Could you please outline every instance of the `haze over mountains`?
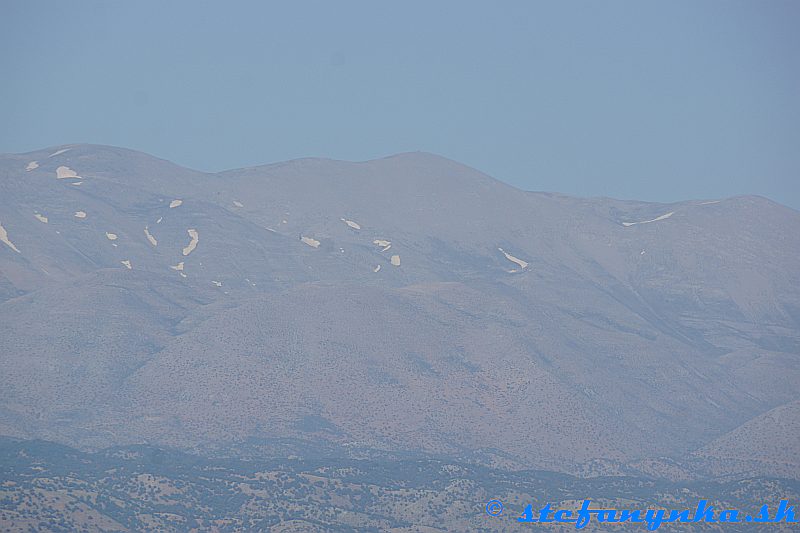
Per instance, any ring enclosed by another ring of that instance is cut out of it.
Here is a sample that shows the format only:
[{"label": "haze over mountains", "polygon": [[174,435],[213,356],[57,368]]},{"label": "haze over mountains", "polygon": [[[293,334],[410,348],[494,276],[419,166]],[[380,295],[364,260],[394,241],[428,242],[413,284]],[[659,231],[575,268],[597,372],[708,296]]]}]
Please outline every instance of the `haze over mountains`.
[{"label": "haze over mountains", "polygon": [[410,153],[362,163],[307,159],[211,174],[192,171],[142,153],[107,146],[71,145],[0,158],[0,435],[40,438],[85,449],[142,443],[213,453],[266,456],[286,454],[367,457],[421,453],[454,457],[510,468],[541,468],[577,473],[631,471],[663,476],[750,475],[800,476],[798,435],[800,390],[800,213],[763,198],[698,199],[670,205],[523,192],[463,165],[428,153]]}]

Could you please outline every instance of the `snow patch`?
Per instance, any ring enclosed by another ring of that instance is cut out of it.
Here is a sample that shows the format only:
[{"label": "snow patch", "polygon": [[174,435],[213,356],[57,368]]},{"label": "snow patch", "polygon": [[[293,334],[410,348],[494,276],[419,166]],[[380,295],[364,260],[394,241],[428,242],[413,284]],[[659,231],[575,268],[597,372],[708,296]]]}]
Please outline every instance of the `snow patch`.
[{"label": "snow patch", "polygon": [[382,247],[382,252],[384,252],[390,249],[391,247],[391,241],[381,239],[377,239],[373,241],[373,244],[378,245],[376,246]]},{"label": "snow patch", "polygon": [[[510,254],[505,251],[501,248],[497,248],[505,257],[505,258],[514,263],[518,265],[520,269],[524,269],[528,267],[529,263]],[[515,272],[514,270],[510,272]]]},{"label": "snow patch", "polygon": [[180,206],[181,204],[182,206],[183,201],[179,199],[174,199],[176,200],[172,200],[169,205],[169,208],[175,208]]},{"label": "snow patch", "polygon": [[53,153],[48,156],[49,158],[57,156],[62,154],[70,150],[70,148],[64,148],[66,149],[61,149]]},{"label": "snow patch", "polygon": [[627,227],[639,224],[645,224],[662,220],[666,219],[670,217],[674,214],[674,211],[657,217],[653,219],[644,221],[636,222],[623,222],[622,225]]},{"label": "snow patch", "polygon": [[158,242],[156,238],[149,232],[149,228],[147,226],[144,228],[144,232],[148,240],[154,247],[158,245]]},{"label": "snow patch", "polygon": [[714,201],[709,201],[701,202],[700,205],[708,205],[713,204],[720,203],[720,200],[712,200]]},{"label": "snow patch", "polygon": [[84,219],[87,217],[87,213],[83,211],[76,211],[74,215],[77,218]]},{"label": "snow patch", "polygon": [[237,200],[234,200],[233,203],[235,207],[239,208],[243,208],[244,206],[242,203]]},{"label": "snow patch", "polygon": [[346,223],[349,227],[354,229],[356,230],[360,230],[361,226],[357,223],[355,221],[344,219],[346,218],[341,218],[340,220]]},{"label": "snow patch", "polygon": [[381,265],[379,264],[373,268],[373,272],[376,273],[380,271],[381,269]]},{"label": "snow patch", "polygon": [[196,247],[199,241],[199,235],[196,229],[188,229],[187,232],[191,239],[188,245],[184,247],[182,252],[184,256],[188,256]]},{"label": "snow patch", "polygon": [[163,219],[163,217],[159,217],[157,221],[155,222],[158,224],[160,224]]},{"label": "snow patch", "polygon": [[300,240],[304,243],[314,248],[318,248],[321,242],[317,240],[310,237],[302,236]]},{"label": "snow patch", "polygon": [[129,260],[121,260],[123,261],[119,261],[130,270],[131,269],[132,269],[131,261]]},{"label": "snow patch", "polygon": [[16,252],[21,253],[19,249],[9,240],[7,232],[5,228],[0,223],[0,242],[2,242]]},{"label": "snow patch", "polygon": [[56,170],[56,179],[66,179],[73,178],[82,179],[75,171],[70,168],[66,166],[59,166]]},{"label": "snow patch", "polygon": [[213,280],[212,279],[211,283],[218,287],[220,287],[222,286],[222,282]]},{"label": "snow patch", "polygon": [[35,169],[39,167],[39,165],[37,161],[32,161],[28,163],[25,169],[26,171],[30,171]]},{"label": "snow patch", "polygon": [[399,267],[400,265],[400,256],[398,255],[392,255],[390,261],[393,266]]},{"label": "snow patch", "polygon": [[41,222],[45,223],[46,225],[48,222],[48,218],[45,216],[37,212],[35,214],[34,212],[34,217]]},{"label": "snow patch", "polygon": [[118,236],[116,234],[107,232],[105,234],[107,238],[107,239],[112,241],[117,240]]},{"label": "snow patch", "polygon": [[181,272],[184,270],[184,262],[182,261],[177,264],[178,265],[170,266],[171,269]]}]

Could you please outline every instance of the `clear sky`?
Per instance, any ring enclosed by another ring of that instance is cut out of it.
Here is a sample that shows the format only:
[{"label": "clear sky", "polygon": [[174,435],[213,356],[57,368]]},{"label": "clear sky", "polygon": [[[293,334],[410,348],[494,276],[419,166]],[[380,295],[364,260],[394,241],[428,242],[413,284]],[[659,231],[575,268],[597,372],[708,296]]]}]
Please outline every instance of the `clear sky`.
[{"label": "clear sky", "polygon": [[800,1],[554,1],[549,2],[387,1],[334,2],[70,1],[6,0],[0,3],[0,152],[21,152],[58,144],[89,142],[130,147],[202,170],[219,170],[308,156],[363,160],[405,151],[424,150],[450,157],[525,189],[662,201],[756,193],[800,209]]}]

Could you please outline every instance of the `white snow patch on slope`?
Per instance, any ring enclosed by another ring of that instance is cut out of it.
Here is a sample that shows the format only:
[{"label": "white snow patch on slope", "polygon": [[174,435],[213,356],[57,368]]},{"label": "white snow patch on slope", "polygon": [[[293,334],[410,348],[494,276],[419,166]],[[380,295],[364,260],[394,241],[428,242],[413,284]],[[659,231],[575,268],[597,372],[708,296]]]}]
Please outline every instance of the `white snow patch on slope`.
[{"label": "white snow patch on slope", "polygon": [[120,262],[129,269],[132,269],[131,261],[129,260],[124,260]]},{"label": "white snow patch on slope", "polygon": [[7,232],[4,227],[0,223],[0,242],[2,242],[16,252],[21,253],[19,249],[9,240]]},{"label": "white snow patch on slope", "polygon": [[39,167],[39,165],[37,161],[32,161],[28,163],[25,169],[26,171],[30,171],[35,169]]},{"label": "white snow patch on slope", "polygon": [[714,201],[709,201],[701,202],[700,205],[706,205],[715,204],[720,202],[720,200],[712,200]]},{"label": "white snow patch on slope", "polygon": [[510,254],[505,251],[501,248],[498,248],[499,252],[500,250],[508,260],[518,265],[521,269],[525,269],[529,264],[529,263]]},{"label": "white snow patch on slope", "polygon": [[181,272],[184,270],[184,262],[182,261],[177,264],[178,265],[170,266],[171,269]]},{"label": "white snow patch on slope", "polygon": [[354,221],[345,219],[346,218],[341,218],[340,220],[346,223],[349,227],[358,230],[362,229],[360,225]]},{"label": "white snow patch on slope", "polygon": [[670,217],[674,214],[674,211],[657,217],[653,219],[644,221],[636,222],[623,222],[622,225],[627,227],[639,224],[645,224],[662,220],[666,219]]},{"label": "white snow patch on slope", "polygon": [[373,241],[373,244],[378,245],[376,246],[382,247],[382,252],[388,251],[391,247],[391,241],[381,239],[377,239]]},{"label": "white snow patch on slope", "polygon": [[82,179],[75,171],[70,168],[66,166],[59,166],[56,170],[56,179],[66,179],[73,178]]},{"label": "white snow patch on slope", "polygon": [[179,199],[174,199],[176,200],[172,200],[169,205],[170,208],[175,208],[180,206],[181,204],[182,206],[183,201]]},{"label": "white snow patch on slope", "polygon": [[87,217],[87,213],[83,211],[76,211],[74,215],[77,218],[83,219]]},{"label": "white snow patch on slope", "polygon": [[188,229],[187,232],[191,239],[188,245],[184,247],[182,252],[184,256],[188,256],[196,247],[199,241],[199,235],[196,229]]},{"label": "white snow patch on slope", "polygon": [[158,242],[156,238],[149,232],[149,228],[147,226],[144,228],[144,232],[148,240],[154,247],[158,245]]},{"label": "white snow patch on slope", "polygon": [[158,224],[160,224],[163,219],[163,217],[159,217],[157,221],[155,222]]},{"label": "white snow patch on slope", "polygon": [[302,236],[300,240],[304,243],[314,248],[318,248],[320,244],[320,241],[310,237]]},{"label": "white snow patch on slope", "polygon": [[46,225],[48,222],[48,218],[45,216],[37,212],[35,214],[34,212],[34,217],[41,222],[45,223]]},{"label": "white snow patch on slope", "polygon": [[379,264],[373,268],[373,272],[376,273],[380,271],[381,269],[381,265]]},{"label": "white snow patch on slope", "polygon": [[393,266],[399,267],[400,265],[400,256],[398,255],[392,255],[390,261]]},{"label": "white snow patch on slope", "polygon": [[243,208],[244,206],[240,201],[236,200],[234,200],[233,203],[235,207],[239,208]]},{"label": "white snow patch on slope", "polygon": [[49,158],[57,156],[62,154],[70,150],[70,148],[64,148],[66,149],[61,149],[53,153],[48,156]]},{"label": "white snow patch on slope", "polygon": [[222,282],[213,280],[212,279],[211,283],[218,287],[220,287],[222,286]]},{"label": "white snow patch on slope", "polygon": [[112,241],[117,240],[118,236],[116,234],[107,232],[105,234],[108,239]]}]

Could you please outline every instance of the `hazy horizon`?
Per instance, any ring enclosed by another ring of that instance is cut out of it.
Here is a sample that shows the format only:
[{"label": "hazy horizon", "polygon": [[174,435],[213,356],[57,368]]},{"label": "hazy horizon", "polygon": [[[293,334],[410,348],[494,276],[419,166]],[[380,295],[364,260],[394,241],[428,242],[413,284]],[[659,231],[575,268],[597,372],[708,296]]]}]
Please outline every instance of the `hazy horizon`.
[{"label": "hazy horizon", "polygon": [[749,3],[591,4],[506,4],[504,9],[451,2],[429,5],[378,6],[361,1],[334,5],[311,1],[280,6],[251,3],[224,5],[191,2],[119,4],[34,1],[3,6],[0,60],[9,75],[0,90],[0,151],[17,153],[76,141],[130,147],[204,172],[312,156],[357,161],[410,151],[428,151],[466,164],[522,189],[662,202],[756,194],[799,209],[800,133],[800,63],[798,59],[800,6],[792,2]]}]

